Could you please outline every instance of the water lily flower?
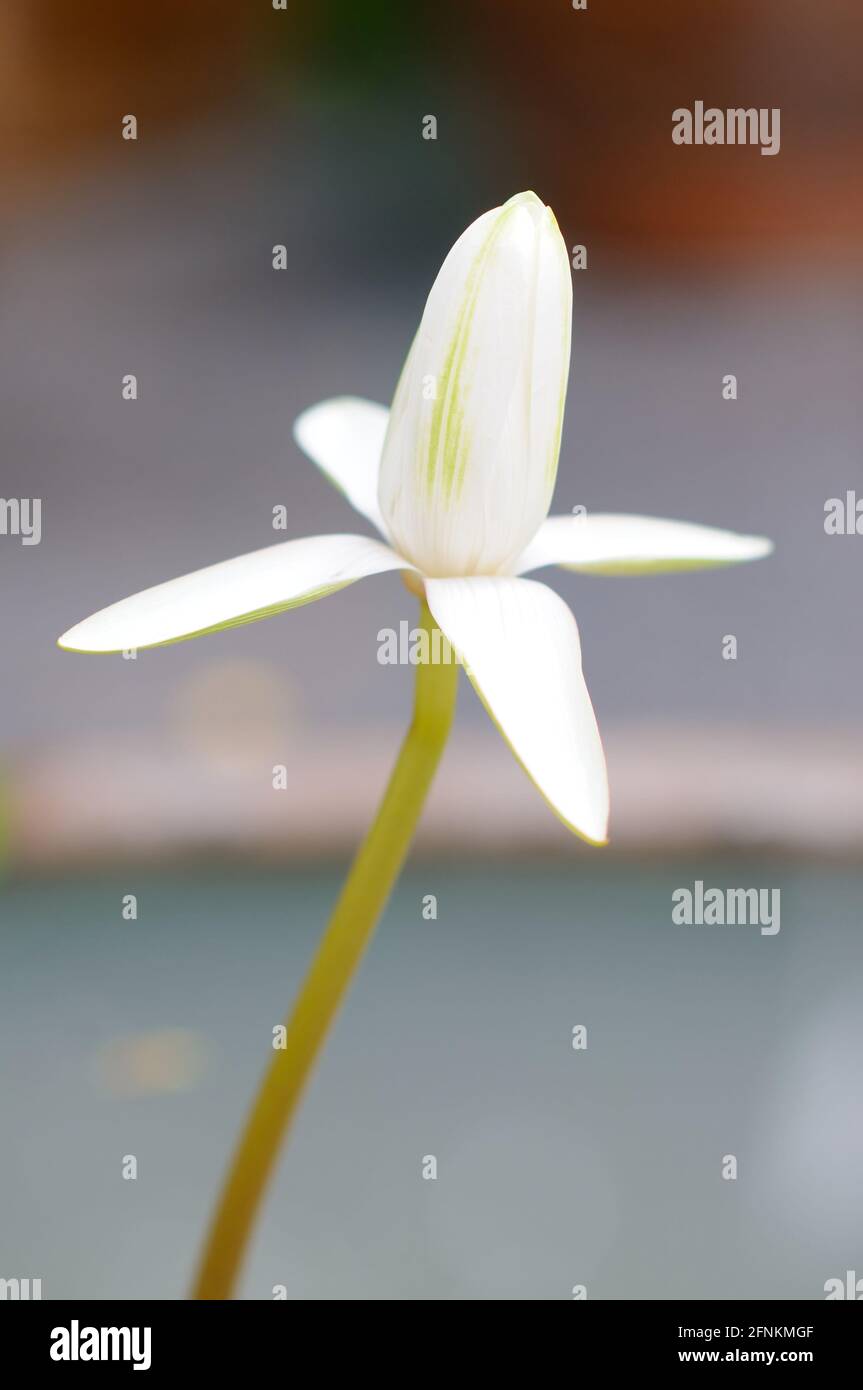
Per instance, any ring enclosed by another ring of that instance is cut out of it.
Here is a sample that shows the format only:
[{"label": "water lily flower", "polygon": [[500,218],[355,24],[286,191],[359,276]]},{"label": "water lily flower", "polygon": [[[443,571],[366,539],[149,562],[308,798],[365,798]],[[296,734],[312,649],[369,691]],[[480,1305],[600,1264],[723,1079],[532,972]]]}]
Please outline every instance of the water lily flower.
[{"label": "water lily flower", "polygon": [[[382,537],[340,534],[288,541],[157,586],[114,604],[65,632],[59,645],[74,651],[109,652],[158,646],[268,617],[332,593],[366,576],[397,570],[420,599],[423,631],[444,633],[511,749],[559,817],[583,838],[599,845],[607,835],[608,789],[603,750],[583,674],[578,630],[572,612],[555,592],[525,574],[552,564],[585,573],[629,575],[730,564],[767,555],[771,542],[689,523],[625,515],[547,516],[557,474],[570,354],[572,283],[567,251],[552,212],[532,193],[523,193],[477,219],[455,243],[435,280],[388,413],[384,406],[345,396],[310,408],[295,423],[296,441]],[[356,858],[254,1105],[211,1228],[196,1287],[198,1298],[227,1297],[234,1284],[252,1224],[281,1141],[329,1028],[400,869],[451,723],[458,666],[432,661],[418,665],[414,718],[373,826]]]},{"label": "water lily flower", "polygon": [[577,623],[566,605],[549,587],[521,576],[551,563],[584,573],[633,575],[737,563],[769,554],[770,541],[694,524],[627,515],[547,516],[556,478],[570,356],[572,281],[566,248],[551,210],[529,191],[478,218],[454,244],[433,285],[389,413],[379,404],[345,396],[305,410],[294,426],[297,442],[384,539],[338,534],[289,541],[209,567],[115,603],[64,633],[59,646],[76,651],[103,652],[157,646],[268,617],[335,592],[367,575],[402,569],[459,655],[488,711],[523,766],[561,819],[585,839],[600,844],[607,837],[608,791],[603,751],[584,677]]}]

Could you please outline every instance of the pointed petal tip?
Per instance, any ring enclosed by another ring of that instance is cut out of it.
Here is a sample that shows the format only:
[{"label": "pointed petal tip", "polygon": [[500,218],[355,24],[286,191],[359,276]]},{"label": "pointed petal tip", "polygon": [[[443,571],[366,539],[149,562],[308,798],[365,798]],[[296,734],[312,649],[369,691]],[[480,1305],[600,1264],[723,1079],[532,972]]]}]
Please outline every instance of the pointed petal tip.
[{"label": "pointed petal tip", "polygon": [[563,813],[540,788],[541,793],[546,803],[565,827],[580,840],[593,848],[606,848],[610,843],[608,828],[610,809],[607,801],[604,815],[601,821],[590,824],[586,821],[581,824],[577,824],[566,817]]},{"label": "pointed petal tip", "polygon": [[[132,650],[132,644],[122,646],[107,644],[103,641],[94,641],[92,634],[96,629],[94,619],[102,615],[96,613],[90,618],[86,619],[67,630],[56,641],[56,646],[60,651],[86,655],[101,655],[118,654],[126,650]],[[89,628],[91,635],[86,636]]]},{"label": "pointed petal tip", "polygon": [[775,542],[770,538],[762,536],[754,536],[750,538],[754,551],[753,558],[764,558],[775,552]]},{"label": "pointed petal tip", "polygon": [[528,206],[532,205],[544,211],[545,206],[543,202],[533,190],[524,190],[512,196],[511,196],[503,206],[508,207],[521,205]]},{"label": "pointed petal tip", "polygon": [[544,202],[534,190],[526,190],[513,196],[504,204],[502,208],[521,207],[532,214],[536,223],[546,223],[554,232],[559,232],[560,228],[552,206]]},{"label": "pointed petal tip", "polygon": [[536,228],[548,221],[550,214],[552,223],[557,227],[557,223],[551,210],[533,190],[525,190],[513,196],[504,203],[500,209],[501,213],[516,209],[521,209],[528,213],[532,219]]},{"label": "pointed petal tip", "polygon": [[601,837],[596,836],[575,830],[575,833],[581,836],[586,842],[595,848],[607,848],[610,842],[610,838],[606,829]]},{"label": "pointed petal tip", "polygon": [[566,819],[547,797],[543,795],[543,799],[558,819],[573,836],[593,849],[607,849],[611,841],[606,831],[602,836],[596,833],[591,833]]},{"label": "pointed petal tip", "polygon": [[747,535],[739,533],[729,533],[730,543],[736,552],[727,556],[726,563],[730,564],[751,562],[767,557],[775,551],[775,543],[769,537],[754,535]]},{"label": "pointed petal tip", "polygon": [[56,644],[57,648],[64,651],[77,652],[86,652],[88,648],[77,645],[77,635],[83,624],[82,622],[71,627],[61,634],[56,640]]}]

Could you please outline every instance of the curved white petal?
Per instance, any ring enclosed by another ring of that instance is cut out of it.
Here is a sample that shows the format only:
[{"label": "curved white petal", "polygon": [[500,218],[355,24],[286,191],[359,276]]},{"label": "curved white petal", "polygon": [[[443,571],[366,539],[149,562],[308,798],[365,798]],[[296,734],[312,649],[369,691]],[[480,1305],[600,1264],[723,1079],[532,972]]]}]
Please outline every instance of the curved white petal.
[{"label": "curved white petal", "polygon": [[635,575],[729,565],[765,557],[773,550],[773,543],[767,538],[740,534],[699,524],[633,515],[588,513],[580,516],[554,516],[547,519],[514,564],[514,573],[523,573],[553,563],[575,570],[610,575]]},{"label": "curved white petal", "polygon": [[523,193],[476,220],[454,245],[435,280],[396,391],[381,462],[379,494],[381,509],[394,544],[425,573],[437,577],[501,572],[509,567],[547,514],[556,476],[570,353],[572,277],[566,249],[552,212],[532,193]]},{"label": "curved white petal", "polygon": [[541,583],[512,577],[475,577],[433,580],[426,581],[427,602],[436,621],[464,662],[470,679],[507,742],[550,805],[571,829],[593,843],[604,843],[607,835],[608,789],[605,760],[594,713],[582,672],[580,640],[574,616],[561,598]]},{"label": "curved white petal", "polygon": [[388,535],[378,504],[379,467],[390,410],[376,402],[346,396],[326,400],[303,411],[294,423],[294,437],[298,445],[344,494],[355,508],[372,522],[384,535]]},{"label": "curved white petal", "polygon": [[157,646],[252,622],[325,596],[365,576],[411,566],[388,547],[372,539],[351,535],[329,535],[289,541],[219,563],[148,589],[109,606],[66,631],[57,644],[68,650],[103,653]]}]

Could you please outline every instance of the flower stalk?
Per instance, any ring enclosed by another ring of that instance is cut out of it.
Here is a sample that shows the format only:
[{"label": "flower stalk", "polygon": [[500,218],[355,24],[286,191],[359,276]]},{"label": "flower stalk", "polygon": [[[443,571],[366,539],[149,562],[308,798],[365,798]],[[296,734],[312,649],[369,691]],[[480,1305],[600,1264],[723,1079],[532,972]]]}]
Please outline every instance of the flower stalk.
[{"label": "flower stalk", "polygon": [[[437,663],[418,664],[413,719],[373,824],[352,865],[329,924],[286,1025],[285,1047],[275,1051],[253,1106],[236,1152],[211,1226],[194,1287],[193,1298],[209,1300],[227,1299],[232,1295],[261,1202],[281,1144],[295,1114],[315,1062],[337,1012],[346,994],[404,861],[451,726],[456,701],[458,665],[451,662]],[[419,624],[428,637],[428,650],[439,649],[440,634],[424,600]]]}]

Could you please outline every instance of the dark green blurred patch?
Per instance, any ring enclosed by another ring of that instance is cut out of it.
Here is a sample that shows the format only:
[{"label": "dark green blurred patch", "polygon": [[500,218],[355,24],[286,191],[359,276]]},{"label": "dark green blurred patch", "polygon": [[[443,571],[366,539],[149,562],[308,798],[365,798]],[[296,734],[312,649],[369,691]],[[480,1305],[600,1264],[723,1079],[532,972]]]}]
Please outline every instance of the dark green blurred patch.
[{"label": "dark green blurred patch", "polygon": [[276,27],[277,41],[269,52],[278,67],[301,71],[304,80],[352,94],[374,94],[377,100],[386,100],[386,89],[398,89],[415,83],[422,72],[437,61],[442,51],[443,24],[441,7],[422,3],[402,4],[395,0],[368,0],[361,5],[352,0],[330,0],[326,3],[306,7],[294,17],[280,16],[288,22]]}]

